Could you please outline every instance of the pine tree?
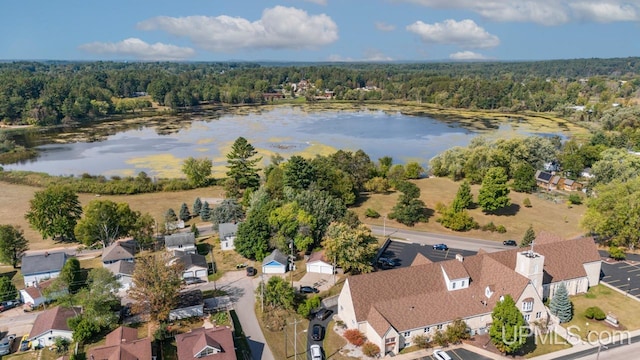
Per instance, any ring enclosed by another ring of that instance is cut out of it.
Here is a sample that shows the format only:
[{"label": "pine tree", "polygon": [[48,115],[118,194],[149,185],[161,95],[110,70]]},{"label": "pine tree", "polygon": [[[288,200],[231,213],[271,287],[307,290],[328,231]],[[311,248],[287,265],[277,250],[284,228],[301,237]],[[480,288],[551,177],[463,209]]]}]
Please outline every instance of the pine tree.
[{"label": "pine tree", "polygon": [[528,228],[525,233],[522,241],[520,245],[520,247],[526,247],[531,245],[535,239],[536,235],[531,225]]},{"label": "pine tree", "polygon": [[193,210],[192,212],[194,215],[195,216],[199,215],[200,212],[202,207],[202,202],[200,198],[198,197],[197,197],[194,202],[193,206]]},{"label": "pine tree", "polygon": [[187,203],[182,203],[179,215],[180,220],[184,221],[188,221],[189,220],[191,216],[187,205],[185,204]]},{"label": "pine tree", "polygon": [[524,318],[517,307],[513,299],[510,295],[505,295],[503,299],[497,303],[492,312],[492,324],[489,332],[492,341],[498,350],[504,353],[513,353],[520,349],[526,342],[527,336],[520,331],[525,324]]},{"label": "pine tree", "polygon": [[169,223],[172,222],[177,222],[178,220],[178,218],[175,212],[172,208],[170,208],[166,211],[165,216],[165,222]]},{"label": "pine tree", "polygon": [[202,220],[205,221],[209,221],[211,216],[211,211],[209,203],[206,201],[205,201],[201,209],[199,214]]},{"label": "pine tree", "polygon": [[479,191],[478,199],[478,203],[484,212],[494,212],[510,205],[509,190],[507,184],[508,178],[504,169],[500,167],[495,167],[488,170],[482,181],[482,185]]},{"label": "pine tree", "polygon": [[460,212],[465,209],[469,208],[473,202],[473,196],[471,193],[471,189],[469,183],[465,180],[460,186],[454,199],[452,205],[452,210],[455,212]]},{"label": "pine tree", "polygon": [[573,306],[568,296],[568,292],[564,283],[560,283],[556,290],[554,295],[550,302],[549,306],[551,313],[559,318],[560,323],[564,323],[568,322],[572,319],[573,315]]},{"label": "pine tree", "polygon": [[229,180],[225,185],[225,189],[227,193],[234,194],[245,189],[255,189],[259,187],[260,181],[257,164],[262,160],[262,157],[254,157],[258,153],[253,146],[243,137],[238,137],[233,145],[230,152],[226,155],[228,164],[227,166],[228,170],[226,174]]}]

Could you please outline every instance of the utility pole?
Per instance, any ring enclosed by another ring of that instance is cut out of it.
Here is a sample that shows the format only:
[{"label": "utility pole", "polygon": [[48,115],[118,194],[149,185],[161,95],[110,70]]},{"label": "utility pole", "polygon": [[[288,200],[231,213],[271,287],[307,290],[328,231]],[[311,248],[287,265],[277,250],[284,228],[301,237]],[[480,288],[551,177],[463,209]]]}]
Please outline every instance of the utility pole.
[{"label": "utility pole", "polygon": [[383,239],[384,237],[386,241],[386,217],[387,219],[386,213],[383,217]]},{"label": "utility pole", "polygon": [[297,354],[298,356],[297,347],[297,329],[298,319],[296,318],[294,322],[294,360],[297,360]]},{"label": "utility pole", "polygon": [[261,312],[264,312],[264,275],[265,274],[261,273],[261,281],[260,285],[261,289]]},{"label": "utility pole", "polygon": [[291,254],[290,263],[291,261],[290,275],[291,286],[293,287],[293,279],[294,261],[295,260],[294,253],[294,243],[292,239],[290,245],[291,250]]}]

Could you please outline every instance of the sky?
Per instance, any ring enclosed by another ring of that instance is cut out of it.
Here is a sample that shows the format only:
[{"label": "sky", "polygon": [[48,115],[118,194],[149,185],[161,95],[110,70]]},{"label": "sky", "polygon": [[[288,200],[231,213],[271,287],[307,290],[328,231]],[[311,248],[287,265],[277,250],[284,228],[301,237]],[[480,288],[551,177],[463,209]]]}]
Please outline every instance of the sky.
[{"label": "sky", "polygon": [[231,60],[313,62],[340,61],[377,61],[534,60],[640,56],[640,0],[299,0],[54,0],[2,0],[0,7],[0,60],[227,61]]}]

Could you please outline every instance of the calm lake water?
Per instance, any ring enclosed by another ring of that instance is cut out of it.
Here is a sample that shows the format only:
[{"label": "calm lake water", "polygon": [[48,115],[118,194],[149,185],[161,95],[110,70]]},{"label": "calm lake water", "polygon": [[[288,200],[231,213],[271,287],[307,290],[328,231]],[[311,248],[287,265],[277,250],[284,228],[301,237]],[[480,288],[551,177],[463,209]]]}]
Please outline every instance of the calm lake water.
[{"label": "calm lake water", "polygon": [[[211,158],[214,163],[214,175],[224,173],[226,164],[225,156],[236,137],[243,136],[258,149],[267,164],[272,154],[278,153],[285,157],[295,154],[307,155],[331,153],[339,149],[355,151],[362,148],[374,161],[383,156],[391,156],[396,164],[417,161],[425,166],[433,156],[453,146],[465,146],[479,132],[463,128],[454,122],[442,122],[429,117],[408,116],[397,112],[386,112],[373,110],[308,112],[299,107],[278,107],[270,110],[240,115],[229,114],[213,118],[195,117],[168,133],[157,126],[140,126],[102,137],[100,141],[59,144],[51,143],[36,146],[40,154],[38,158],[18,164],[5,165],[4,169],[37,171],[58,175],[78,175],[83,173],[128,176],[145,170],[150,176],[169,177],[182,177],[180,169],[183,160],[190,156]],[[482,133],[488,137],[511,136],[520,132],[504,124],[498,129]]]}]

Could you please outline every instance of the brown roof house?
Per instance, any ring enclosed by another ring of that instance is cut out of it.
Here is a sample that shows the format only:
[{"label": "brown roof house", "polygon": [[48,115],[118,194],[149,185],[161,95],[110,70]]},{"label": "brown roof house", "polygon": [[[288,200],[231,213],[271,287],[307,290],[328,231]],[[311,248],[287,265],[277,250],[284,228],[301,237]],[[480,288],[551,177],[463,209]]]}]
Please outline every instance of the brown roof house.
[{"label": "brown roof house", "polygon": [[88,351],[87,359],[94,360],[150,360],[154,357],[152,355],[151,342],[148,338],[138,339],[138,333],[136,329],[124,326],[120,326],[106,336],[106,340],[105,345],[93,348]]},{"label": "brown roof house", "polygon": [[104,249],[102,255],[102,261],[104,266],[115,263],[119,261],[134,262],[135,249],[135,245],[129,242],[125,241],[117,241],[112,244]]},{"label": "brown roof house", "polygon": [[438,330],[443,330],[457,318],[463,319],[472,332],[482,334],[487,332],[492,321],[491,313],[495,305],[506,295],[511,295],[527,322],[547,321],[548,313],[542,299],[553,295],[556,287],[563,281],[571,294],[582,292],[599,282],[600,258],[592,238],[575,240],[553,239],[534,248],[521,248],[492,253],[481,251],[477,255],[432,263],[418,260],[409,267],[353,276],[347,279],[338,300],[338,315],[348,328],[360,329],[369,340],[379,346],[385,353],[394,352],[411,345],[415,335],[431,335]]},{"label": "brown roof house", "polygon": [[216,327],[212,328],[198,328],[186,333],[176,335],[176,340],[178,360],[209,359],[214,360],[236,360],[233,338],[231,330],[227,327]]},{"label": "brown roof house", "polygon": [[62,337],[72,341],[72,331],[67,324],[67,319],[80,315],[81,311],[79,308],[68,308],[58,306],[40,313],[37,317],[29,335],[29,341],[36,344],[41,347],[54,345],[56,337]]}]

